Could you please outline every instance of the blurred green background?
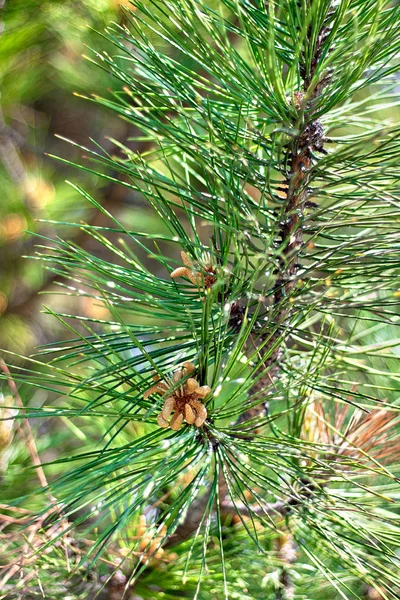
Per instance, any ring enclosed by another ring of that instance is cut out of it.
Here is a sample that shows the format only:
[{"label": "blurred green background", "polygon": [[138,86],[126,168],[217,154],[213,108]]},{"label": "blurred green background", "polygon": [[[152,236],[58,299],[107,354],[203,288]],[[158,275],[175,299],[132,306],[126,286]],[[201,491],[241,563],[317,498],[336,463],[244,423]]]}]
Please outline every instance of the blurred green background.
[{"label": "blurred green background", "polygon": [[60,338],[65,334],[52,319],[41,315],[42,303],[62,308],[67,304],[68,311],[85,313],[89,316],[101,317],[102,307],[90,305],[87,298],[68,298],[64,295],[41,296],[39,292],[55,292],[58,288],[59,278],[44,269],[41,262],[24,258],[35,254],[35,244],[43,243],[29,232],[52,238],[57,235],[68,237],[75,236],[77,243],[89,246],[90,242],[78,228],[64,228],[41,221],[84,222],[101,225],[104,218],[82,202],[82,198],[65,181],[69,179],[86,189],[111,212],[128,223],[134,217],[136,229],[150,230],[158,225],[142,205],[133,215],[131,208],[141,203],[130,191],[73,168],[49,156],[55,155],[71,161],[82,162],[82,151],[55,136],[63,136],[87,147],[92,137],[112,153],[117,151],[109,137],[124,142],[133,134],[132,127],[112,113],[75,95],[105,92],[118,83],[83,57],[93,50],[100,51],[107,50],[107,43],[99,34],[112,20],[123,24],[124,18],[120,0],[77,0],[70,2],[59,0],[14,0],[4,2],[0,12],[2,25],[0,49],[0,186],[2,198],[0,204],[0,347],[21,354],[29,354],[35,346]]}]

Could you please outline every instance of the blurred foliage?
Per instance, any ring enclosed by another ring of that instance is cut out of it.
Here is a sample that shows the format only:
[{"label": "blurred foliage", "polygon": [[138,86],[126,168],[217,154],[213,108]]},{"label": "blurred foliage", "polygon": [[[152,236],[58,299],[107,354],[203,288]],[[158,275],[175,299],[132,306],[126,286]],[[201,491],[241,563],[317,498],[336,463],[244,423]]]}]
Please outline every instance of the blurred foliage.
[{"label": "blurred foliage", "polygon": [[[3,200],[0,204],[0,346],[19,352],[30,351],[36,343],[47,341],[53,333],[40,318],[37,291],[51,289],[53,281],[39,263],[26,260],[23,256],[32,254],[34,242],[28,231],[49,235],[54,233],[50,223],[41,223],[41,219],[64,221],[90,221],[96,218],[95,212],[83,204],[65,180],[72,176],[70,168],[48,157],[47,152],[78,161],[81,152],[55,136],[64,136],[86,145],[91,137],[104,141],[105,136],[125,140],[129,129],[121,119],[108,113],[101,107],[90,106],[73,94],[80,93],[97,93],[115,85],[103,71],[94,69],[84,57],[88,45],[104,52],[109,45],[98,33],[111,21],[122,23],[124,19],[119,2],[112,0],[79,0],[68,2],[61,0],[13,0],[5,3],[1,11],[2,29],[0,48],[0,133],[2,150],[0,154],[0,182]],[[127,209],[130,201],[96,177],[74,171],[74,178],[93,191],[108,205]],[[106,147],[113,151],[113,142],[105,140]],[[61,228],[56,235],[72,235]]]}]

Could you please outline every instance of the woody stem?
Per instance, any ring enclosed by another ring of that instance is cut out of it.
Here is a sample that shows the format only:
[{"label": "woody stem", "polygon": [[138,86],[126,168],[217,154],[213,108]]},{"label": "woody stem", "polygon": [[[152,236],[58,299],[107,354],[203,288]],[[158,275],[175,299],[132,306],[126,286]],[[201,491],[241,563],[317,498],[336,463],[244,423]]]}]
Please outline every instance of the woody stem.
[{"label": "woody stem", "polygon": [[[278,236],[283,245],[276,270],[277,277],[270,311],[271,317],[266,327],[255,333],[259,341],[259,351],[260,365],[255,374],[257,379],[249,392],[249,398],[261,397],[261,402],[245,411],[238,419],[239,425],[256,419],[265,412],[266,395],[278,376],[278,364],[282,350],[285,324],[294,308],[288,301],[297,282],[297,273],[300,267],[299,256],[304,243],[303,238],[303,221],[306,204],[310,194],[308,186],[311,177],[312,159],[312,150],[316,147],[323,152],[324,131],[321,122],[312,116],[312,103],[321,94],[328,81],[327,75],[317,83],[312,83],[320,58],[322,45],[326,38],[329,28],[325,21],[318,34],[310,69],[307,74],[305,64],[300,64],[300,69],[304,74],[303,91],[295,93],[297,118],[301,123],[293,121],[293,130],[299,130],[287,148],[283,163],[289,167],[283,170],[285,180],[286,196],[282,209]],[[271,323],[274,323],[274,332],[270,334]],[[328,10],[327,19],[332,14]]]}]

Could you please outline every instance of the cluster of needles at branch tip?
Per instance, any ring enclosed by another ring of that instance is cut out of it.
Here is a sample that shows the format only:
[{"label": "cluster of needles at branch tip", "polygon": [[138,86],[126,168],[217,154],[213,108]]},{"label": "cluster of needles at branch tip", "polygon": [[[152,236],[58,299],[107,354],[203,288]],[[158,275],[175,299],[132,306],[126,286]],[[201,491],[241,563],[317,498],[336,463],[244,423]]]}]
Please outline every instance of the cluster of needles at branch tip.
[{"label": "cluster of needles at branch tip", "polygon": [[[185,362],[181,368],[174,372],[172,379],[165,379],[163,382],[157,374],[153,378],[156,383],[143,394],[145,399],[156,393],[162,394],[165,399],[163,407],[157,418],[157,422],[160,427],[165,428],[171,427],[175,431],[179,430],[184,420],[188,424],[193,424],[197,427],[201,427],[207,417],[207,410],[200,400],[205,398],[211,391],[210,387],[206,385],[200,386],[196,379],[187,376],[194,373],[195,369],[195,365],[190,362]],[[169,420],[172,413],[174,413],[170,421]]]}]

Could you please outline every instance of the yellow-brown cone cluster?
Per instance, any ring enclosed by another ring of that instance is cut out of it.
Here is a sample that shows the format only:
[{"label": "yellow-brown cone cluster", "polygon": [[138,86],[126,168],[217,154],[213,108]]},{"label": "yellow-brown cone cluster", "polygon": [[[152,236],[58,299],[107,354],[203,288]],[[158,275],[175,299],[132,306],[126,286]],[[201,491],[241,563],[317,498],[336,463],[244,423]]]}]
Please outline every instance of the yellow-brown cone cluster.
[{"label": "yellow-brown cone cluster", "polygon": [[200,288],[204,287],[206,289],[210,288],[217,280],[215,267],[212,264],[211,257],[209,253],[204,254],[196,269],[192,261],[186,252],[182,251],[181,254],[182,260],[185,266],[183,267],[179,267],[170,273],[172,278],[185,277],[194,285]]},{"label": "yellow-brown cone cluster", "polygon": [[[170,427],[174,430],[179,430],[184,421],[189,424],[193,424],[197,427],[201,427],[207,417],[207,410],[200,400],[204,398],[209,394],[211,390],[209,386],[200,386],[195,378],[187,377],[195,371],[195,365],[190,362],[185,362],[182,368],[175,372],[171,381],[161,381],[158,376],[153,377],[156,383],[144,393],[145,400],[154,393],[159,393],[166,397],[163,407],[157,418],[159,426],[165,428]],[[177,385],[181,379],[185,379],[180,386]]]}]

